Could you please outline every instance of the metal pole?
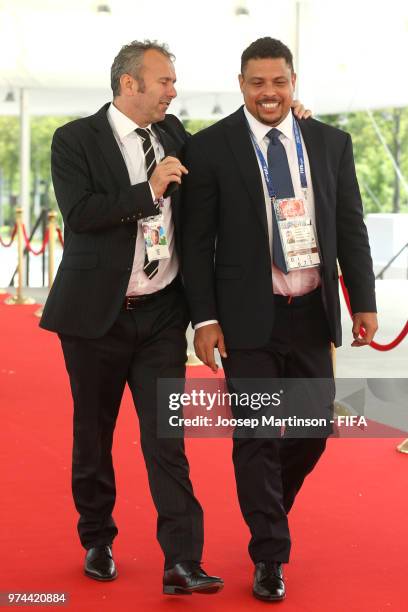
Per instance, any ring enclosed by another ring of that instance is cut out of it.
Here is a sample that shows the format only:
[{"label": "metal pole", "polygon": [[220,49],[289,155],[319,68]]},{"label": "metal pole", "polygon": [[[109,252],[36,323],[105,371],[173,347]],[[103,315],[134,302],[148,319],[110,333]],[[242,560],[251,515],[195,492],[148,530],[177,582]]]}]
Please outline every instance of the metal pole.
[{"label": "metal pole", "polygon": [[301,36],[300,31],[301,13],[302,9],[300,0],[295,1],[295,17],[294,21],[295,25],[294,38],[294,49],[293,53],[294,63],[294,70],[297,76],[295,92],[295,96],[296,98],[304,101],[303,96],[302,86],[303,80],[301,74],[301,65],[300,67],[301,59]]},{"label": "metal pole", "polygon": [[18,286],[16,291],[16,295],[5,300],[5,304],[10,305],[25,305],[34,304],[35,300],[28,297],[24,297],[22,292],[24,275],[23,272],[24,244],[23,229],[23,211],[21,207],[16,209],[17,238],[18,252],[18,268],[17,272],[18,276]]},{"label": "metal pole", "polygon": [[310,30],[310,23],[311,19],[310,15],[311,7],[308,0],[296,0],[294,8],[295,12],[294,19],[294,40],[293,47],[294,69],[297,76],[296,80],[295,97],[303,102],[306,107],[314,109],[314,94],[311,64],[312,66],[312,59],[309,55],[311,51],[310,47],[307,43],[307,34],[304,33]]},{"label": "metal pole", "polygon": [[[42,235],[43,241],[45,236],[47,228],[47,215],[45,209],[41,208],[41,219]],[[46,287],[45,274],[45,267],[46,251],[45,249],[42,255],[42,287]]]},{"label": "metal pole", "polygon": [[[57,212],[53,211],[48,211],[48,228],[49,232],[48,247],[48,289],[50,290],[52,286],[54,280],[55,272],[55,252],[56,232],[56,228]],[[43,313],[43,305],[34,313],[36,317],[41,317]],[[43,211],[44,217],[45,215],[45,211]]]},{"label": "metal pole", "polygon": [[54,280],[55,270],[55,251],[56,229],[56,224],[57,212],[51,210],[48,214],[49,241],[48,260],[48,288],[51,289]]},{"label": "metal pole", "polygon": [[19,204],[23,211],[23,220],[28,235],[30,231],[30,128],[29,105],[29,99],[27,90],[23,88],[20,91],[20,197]]}]

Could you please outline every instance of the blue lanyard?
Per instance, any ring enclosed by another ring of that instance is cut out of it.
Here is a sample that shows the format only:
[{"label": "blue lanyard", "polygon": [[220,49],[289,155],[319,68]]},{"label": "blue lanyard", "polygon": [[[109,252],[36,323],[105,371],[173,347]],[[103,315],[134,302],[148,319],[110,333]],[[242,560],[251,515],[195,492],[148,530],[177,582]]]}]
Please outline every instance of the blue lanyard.
[{"label": "blue lanyard", "polygon": [[[293,119],[293,128],[296,146],[299,171],[301,186],[305,192],[307,189],[307,181],[305,169],[304,156],[299,127],[296,121]],[[272,178],[269,172],[268,165],[262,152],[248,123],[251,138],[261,165],[268,191],[269,196],[273,199],[277,197],[275,189],[272,182]]]},{"label": "blue lanyard", "polygon": [[303,148],[301,139],[300,130],[297,122],[294,118],[293,123],[293,129],[295,140],[297,153],[299,172],[302,190],[307,190],[307,181],[305,167]]}]

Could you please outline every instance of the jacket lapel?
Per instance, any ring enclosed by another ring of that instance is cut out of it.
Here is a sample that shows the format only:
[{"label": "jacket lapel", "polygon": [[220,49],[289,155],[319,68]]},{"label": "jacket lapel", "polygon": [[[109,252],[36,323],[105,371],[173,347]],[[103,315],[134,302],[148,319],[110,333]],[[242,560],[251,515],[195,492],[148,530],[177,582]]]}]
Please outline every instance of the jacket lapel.
[{"label": "jacket lapel", "polygon": [[326,226],[325,220],[330,213],[328,209],[329,204],[327,194],[327,180],[328,176],[327,167],[326,147],[319,130],[316,129],[316,124],[314,120],[298,120],[299,125],[307,151],[311,173],[313,188],[315,208],[316,227],[317,235],[320,247],[323,248],[323,243],[321,230]]},{"label": "jacket lapel", "polygon": [[168,135],[166,131],[162,128],[156,124],[151,126],[153,130],[159,139],[163,147],[164,151],[164,155],[167,156],[171,154],[176,155],[176,146],[173,140],[170,135]]},{"label": "jacket lapel", "polygon": [[239,174],[242,178],[253,205],[256,214],[264,230],[266,236],[269,241],[263,184],[255,151],[252,143],[242,106],[240,109],[228,117],[225,121],[225,128],[226,134],[232,153],[232,155],[239,169]]},{"label": "jacket lapel", "polygon": [[130,180],[128,171],[120,149],[114,135],[106,114],[110,103],[106,103],[91,119],[91,123],[93,128],[97,134],[97,141],[104,157],[119,184],[124,187],[129,187]]}]

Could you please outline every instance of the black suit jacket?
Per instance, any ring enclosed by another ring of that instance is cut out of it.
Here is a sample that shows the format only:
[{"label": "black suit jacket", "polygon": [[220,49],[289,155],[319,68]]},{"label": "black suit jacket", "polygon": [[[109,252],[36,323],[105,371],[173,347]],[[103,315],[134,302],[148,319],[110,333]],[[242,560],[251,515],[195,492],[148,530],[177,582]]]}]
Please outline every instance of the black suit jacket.
[{"label": "black suit jacket", "polygon": [[[217,318],[223,330],[227,348],[258,348],[270,339],[273,322],[272,274],[264,195],[260,171],[243,112],[241,109],[189,139],[184,150],[184,162],[190,171],[183,185],[183,273],[193,323]],[[338,258],[350,296],[353,311],[375,311],[375,283],[366,228],[364,223],[361,199],[355,172],[351,139],[348,134],[312,119],[299,122],[309,158],[315,199],[317,233],[322,255],[322,295],[333,341],[337,346],[341,344],[340,309],[336,258]]]},{"label": "black suit jacket", "polygon": [[[131,186],[127,168],[107,118],[108,102],[95,115],[70,122],[56,131],[53,139],[51,151],[51,165],[54,188],[65,226],[65,244],[62,261],[46,303],[40,324],[43,328],[61,333],[90,338],[101,337],[111,326],[117,317],[125,296],[133,263],[138,219],[158,213],[152,202],[151,192],[147,181]],[[164,121],[153,126],[162,143],[166,155],[172,152],[178,153],[188,135],[176,116],[167,115]],[[179,245],[179,192],[171,196],[172,214],[175,226],[176,244]]]}]

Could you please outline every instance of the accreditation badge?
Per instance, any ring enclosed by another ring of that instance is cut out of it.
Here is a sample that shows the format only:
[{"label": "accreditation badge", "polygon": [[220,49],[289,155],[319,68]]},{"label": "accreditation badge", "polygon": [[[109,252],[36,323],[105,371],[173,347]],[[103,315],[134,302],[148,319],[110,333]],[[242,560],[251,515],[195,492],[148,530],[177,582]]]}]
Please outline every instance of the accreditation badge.
[{"label": "accreditation badge", "polygon": [[166,231],[164,224],[163,214],[161,214],[151,217],[146,218],[142,220],[142,227],[147,257],[149,262],[157,260],[168,259],[170,256]]},{"label": "accreditation badge", "polygon": [[311,218],[307,213],[307,209],[303,199],[293,198],[288,198],[284,199],[276,199],[273,203],[274,209],[276,216],[282,247],[288,271],[298,270],[297,269],[318,267],[320,264],[320,259],[315,232]]}]

